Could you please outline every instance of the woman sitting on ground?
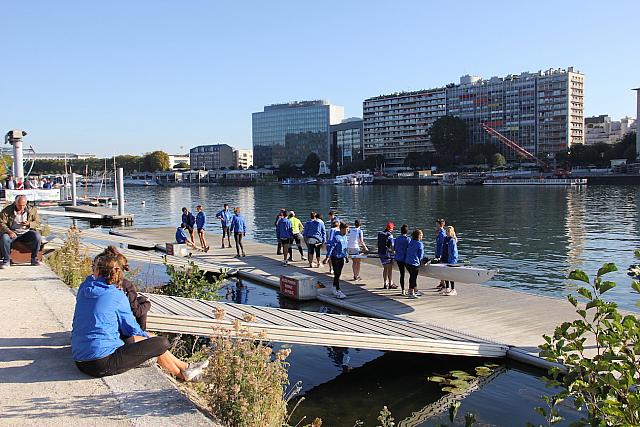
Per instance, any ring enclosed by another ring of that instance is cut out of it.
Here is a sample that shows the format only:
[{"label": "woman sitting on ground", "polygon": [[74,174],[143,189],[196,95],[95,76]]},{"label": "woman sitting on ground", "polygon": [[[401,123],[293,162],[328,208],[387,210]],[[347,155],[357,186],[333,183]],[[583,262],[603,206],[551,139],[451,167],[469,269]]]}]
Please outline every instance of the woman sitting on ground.
[{"label": "woman sitting on ground", "polygon": [[[199,376],[208,364],[208,359],[198,364],[190,365],[178,359],[169,352],[170,343],[166,338],[153,336],[141,329],[134,317],[125,294],[117,288],[122,282],[123,272],[117,258],[108,254],[97,258],[93,274],[79,286],[73,321],[71,344],[73,357],[79,370],[93,377],[100,377],[121,374],[156,356],[158,364],[173,375],[189,382]],[[125,344],[120,336],[131,337],[133,342]]]},{"label": "woman sitting on ground", "polygon": [[[141,329],[146,331],[146,326],[147,314],[151,306],[151,302],[144,296],[138,294],[135,284],[129,280],[123,277],[123,278],[118,288],[123,291],[129,301],[130,307],[135,318]],[[96,261],[99,257],[106,256],[112,256],[116,257],[123,271],[123,274],[130,271],[127,258],[113,246],[108,246],[103,252],[96,257]]]}]

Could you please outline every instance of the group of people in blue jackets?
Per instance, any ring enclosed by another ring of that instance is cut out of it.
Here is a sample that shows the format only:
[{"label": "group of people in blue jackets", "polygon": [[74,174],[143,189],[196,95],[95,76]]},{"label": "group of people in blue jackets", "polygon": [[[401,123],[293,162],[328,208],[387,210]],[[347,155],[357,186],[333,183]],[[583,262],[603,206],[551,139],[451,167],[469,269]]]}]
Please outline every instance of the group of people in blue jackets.
[{"label": "group of people in blue jackets", "polygon": [[[222,230],[222,237],[221,248],[225,249],[225,236],[229,248],[231,248],[230,237],[233,233],[237,253],[237,257],[246,256],[242,242],[242,238],[246,235],[247,228],[245,219],[241,214],[241,207],[234,208],[233,213],[230,210],[228,204],[224,204],[222,209],[216,213],[216,217],[220,222]],[[176,232],[176,239],[177,243],[185,243],[196,249],[198,249],[194,242],[194,229],[196,229],[200,240],[202,250],[206,252],[210,249],[206,242],[204,232],[206,221],[206,217],[202,205],[196,206],[197,215],[195,217],[186,207],[182,208],[182,221],[181,225]],[[188,230],[190,238],[186,235]]]}]

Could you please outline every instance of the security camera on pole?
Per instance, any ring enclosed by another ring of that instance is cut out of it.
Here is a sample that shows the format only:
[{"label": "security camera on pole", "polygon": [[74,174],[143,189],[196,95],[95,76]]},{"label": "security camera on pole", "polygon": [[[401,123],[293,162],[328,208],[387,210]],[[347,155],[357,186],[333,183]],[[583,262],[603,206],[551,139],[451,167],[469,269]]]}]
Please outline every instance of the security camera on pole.
[{"label": "security camera on pole", "polygon": [[20,182],[24,181],[23,153],[22,146],[22,137],[27,135],[27,132],[17,129],[13,129],[8,132],[5,136],[5,143],[9,144],[13,146],[13,165],[12,170],[14,178],[16,182]]}]

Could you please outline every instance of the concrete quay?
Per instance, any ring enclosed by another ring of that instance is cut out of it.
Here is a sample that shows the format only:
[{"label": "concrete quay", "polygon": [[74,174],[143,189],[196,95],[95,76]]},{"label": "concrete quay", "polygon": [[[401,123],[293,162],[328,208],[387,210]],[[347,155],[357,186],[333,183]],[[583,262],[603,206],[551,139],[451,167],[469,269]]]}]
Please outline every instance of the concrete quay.
[{"label": "concrete quay", "polygon": [[72,291],[56,277],[48,267],[43,265],[38,267],[26,266],[14,266],[0,271],[0,311],[2,318],[0,333],[0,426],[185,426],[214,426],[218,425],[203,415],[174,385],[157,367],[138,368],[116,376],[97,379],[85,375],[77,369],[71,357],[70,334],[75,301]]},{"label": "concrete quay", "polygon": [[[237,259],[233,239],[231,248],[220,249],[220,236],[207,233],[207,240],[211,248],[208,253],[194,252],[193,258],[206,260],[238,269],[240,278],[279,288],[279,278],[281,274],[299,273],[313,276],[327,288],[319,290],[318,300],[368,316],[397,320],[412,320],[431,324],[453,331],[510,346],[508,357],[540,367],[548,367],[549,363],[538,357],[538,345],[543,343],[542,334],[553,334],[555,326],[578,317],[566,299],[536,295],[514,290],[475,284],[456,283],[457,296],[440,296],[436,290],[437,280],[421,275],[418,280],[418,287],[425,295],[419,299],[409,299],[401,295],[399,290],[382,290],[382,269],[377,259],[363,259],[359,280],[354,281],[350,262],[346,265],[342,274],[341,287],[348,297],[341,301],[331,295],[332,276],[328,274],[328,265],[309,269],[307,261],[300,261],[300,256],[295,246],[293,256],[294,262],[287,266],[282,266],[282,255],[276,255],[275,245],[242,239],[247,256]],[[169,227],[140,229],[118,229],[118,235],[141,239],[163,245],[173,240],[174,229]],[[393,277],[395,282],[399,282],[399,273],[395,268]],[[408,273],[405,279],[408,287]]]}]

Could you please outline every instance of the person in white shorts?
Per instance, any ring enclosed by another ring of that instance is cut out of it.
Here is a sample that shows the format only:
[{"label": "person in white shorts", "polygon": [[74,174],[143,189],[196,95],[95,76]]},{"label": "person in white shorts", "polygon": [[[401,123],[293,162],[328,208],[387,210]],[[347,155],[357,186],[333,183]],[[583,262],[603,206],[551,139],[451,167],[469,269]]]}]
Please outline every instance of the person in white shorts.
[{"label": "person in white shorts", "polygon": [[360,280],[361,258],[353,258],[353,255],[358,255],[362,252],[368,252],[368,251],[361,228],[361,221],[357,219],[354,224],[354,227],[350,231],[348,237],[348,242],[347,251],[353,262],[352,267],[354,280]]}]

